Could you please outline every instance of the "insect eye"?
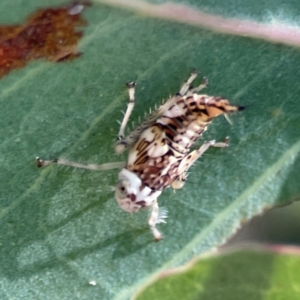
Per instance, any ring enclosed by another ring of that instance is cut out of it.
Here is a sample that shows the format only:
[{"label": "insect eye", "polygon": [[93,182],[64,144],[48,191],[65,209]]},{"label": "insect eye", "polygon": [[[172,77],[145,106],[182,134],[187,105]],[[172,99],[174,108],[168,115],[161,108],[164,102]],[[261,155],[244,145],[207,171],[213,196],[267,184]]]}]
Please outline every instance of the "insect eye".
[{"label": "insect eye", "polygon": [[127,192],[126,185],[127,187],[127,182],[123,181],[125,180],[120,180],[117,184],[115,192],[116,192],[116,196],[119,198],[124,199],[127,197]]}]

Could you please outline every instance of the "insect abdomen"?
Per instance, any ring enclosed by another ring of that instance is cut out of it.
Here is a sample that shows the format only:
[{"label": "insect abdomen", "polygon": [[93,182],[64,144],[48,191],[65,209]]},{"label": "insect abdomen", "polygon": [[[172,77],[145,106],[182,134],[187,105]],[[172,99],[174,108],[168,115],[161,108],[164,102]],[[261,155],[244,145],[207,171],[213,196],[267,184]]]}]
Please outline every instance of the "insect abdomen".
[{"label": "insect abdomen", "polygon": [[213,97],[211,96],[195,94],[191,96],[180,97],[170,108],[156,121],[164,126],[165,132],[167,137],[171,143],[170,147],[183,154],[187,152],[196,140],[200,137],[212,120],[214,118],[222,114],[238,111],[244,109],[242,107],[231,105],[228,100],[221,97]]}]

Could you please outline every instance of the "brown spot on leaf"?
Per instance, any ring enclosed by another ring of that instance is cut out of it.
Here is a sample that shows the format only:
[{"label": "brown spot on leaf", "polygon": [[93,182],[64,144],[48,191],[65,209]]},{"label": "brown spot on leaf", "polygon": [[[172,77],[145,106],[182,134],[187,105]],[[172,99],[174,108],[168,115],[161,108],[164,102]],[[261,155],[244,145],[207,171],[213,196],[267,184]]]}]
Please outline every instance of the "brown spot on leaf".
[{"label": "brown spot on leaf", "polygon": [[0,77],[2,77],[14,69],[23,67],[31,60],[43,58],[53,62],[57,62],[78,57],[80,53],[76,52],[77,45],[79,40],[82,36],[82,32],[77,29],[87,24],[82,18],[81,13],[86,5],[91,5],[87,2],[74,2],[66,6],[55,8],[47,8],[39,9],[30,15],[23,24],[14,25],[0,26]]}]

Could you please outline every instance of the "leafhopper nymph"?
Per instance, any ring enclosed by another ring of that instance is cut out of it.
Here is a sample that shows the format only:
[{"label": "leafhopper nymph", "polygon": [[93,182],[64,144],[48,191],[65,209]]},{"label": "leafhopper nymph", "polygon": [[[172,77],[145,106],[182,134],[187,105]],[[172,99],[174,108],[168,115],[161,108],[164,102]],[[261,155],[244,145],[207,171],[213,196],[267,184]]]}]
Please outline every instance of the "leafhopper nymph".
[{"label": "leafhopper nymph", "polygon": [[51,163],[95,170],[105,170],[115,168],[121,168],[117,184],[115,188],[115,197],[120,207],[125,211],[131,213],[136,213],[142,208],[147,207],[151,209],[150,216],[148,222],[150,228],[156,241],[162,240],[162,235],[155,225],[166,222],[167,213],[165,209],[159,209],[157,199],[164,189],[170,186],[175,189],[179,189],[183,187],[187,177],[187,171],[203,154],[209,147],[228,147],[228,141],[218,142],[213,141],[204,142],[200,148],[190,151],[191,147],[201,136],[215,117],[242,110],[242,106],[233,105],[225,98],[197,93],[207,85],[206,78],[197,88],[192,88],[191,84],[197,76],[197,71],[193,71],[190,77],[183,85],[178,93],[171,97],[150,115],[125,138],[124,132],[135,103],[135,82],[127,83],[129,94],[129,103],[120,128],[114,150],[119,154],[128,149],[128,158],[126,162],[118,162],[99,165],[91,164],[86,165],[68,161],[63,159],[57,159],[46,161],[37,158],[38,167],[46,166]]}]

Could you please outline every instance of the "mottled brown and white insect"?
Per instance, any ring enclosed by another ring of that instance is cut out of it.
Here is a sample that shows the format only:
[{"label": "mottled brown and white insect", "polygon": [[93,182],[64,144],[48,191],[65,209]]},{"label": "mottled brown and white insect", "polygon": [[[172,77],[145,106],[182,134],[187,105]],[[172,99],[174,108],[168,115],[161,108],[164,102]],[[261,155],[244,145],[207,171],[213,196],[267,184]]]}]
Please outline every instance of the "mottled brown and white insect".
[{"label": "mottled brown and white insect", "polygon": [[91,164],[87,165],[80,164],[62,159],[56,159],[46,162],[37,157],[37,162],[39,167],[54,163],[95,170],[105,170],[115,168],[122,168],[119,174],[119,180],[115,189],[115,197],[120,207],[126,212],[134,213],[145,207],[152,208],[148,223],[156,241],[162,240],[162,235],[156,227],[157,224],[166,222],[167,212],[163,209],[159,209],[157,198],[164,189],[171,186],[175,189],[182,189],[187,177],[187,171],[204,152],[210,147],[228,147],[228,141],[220,142],[211,141],[203,143],[199,149],[190,151],[191,147],[207,128],[214,118],[220,115],[238,111],[244,107],[230,104],[226,98],[196,94],[208,84],[205,78],[201,85],[195,88],[190,88],[192,81],[198,76],[195,70],[181,88],[179,93],[171,97],[162,105],[152,113],[134,130],[125,138],[124,131],[134,106],[135,82],[127,83],[130,101],[119,131],[115,149],[118,154],[129,150],[127,163],[121,162],[98,165]]}]

